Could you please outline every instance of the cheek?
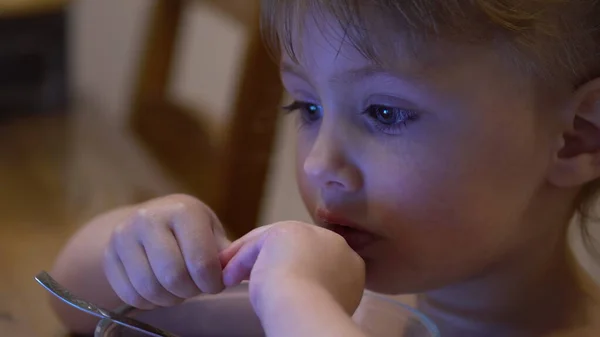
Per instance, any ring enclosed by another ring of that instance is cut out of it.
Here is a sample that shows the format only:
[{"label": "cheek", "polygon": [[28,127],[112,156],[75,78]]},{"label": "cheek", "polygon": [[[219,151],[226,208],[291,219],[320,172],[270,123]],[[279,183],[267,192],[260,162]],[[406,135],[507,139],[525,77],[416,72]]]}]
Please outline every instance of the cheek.
[{"label": "cheek", "polygon": [[313,186],[307,177],[304,170],[304,163],[310,151],[310,143],[301,137],[297,137],[296,141],[295,158],[295,172],[296,180],[300,194],[306,208],[312,211],[316,206],[316,202],[318,190],[315,186]]},{"label": "cheek", "polygon": [[[389,239],[385,249],[378,253],[371,266],[370,286],[385,291],[416,292],[465,279],[477,273],[525,243],[520,218],[525,211],[528,201],[527,191],[531,187],[514,185],[511,189],[496,178],[500,175],[491,167],[479,166],[480,172],[473,172],[471,165],[447,165],[445,161],[434,162],[421,160],[409,166],[401,162],[387,162],[391,166],[396,166],[396,170],[382,170],[380,165],[376,175],[371,175],[367,192],[368,217],[377,230]],[[377,285],[387,280],[392,283]]]},{"label": "cheek", "polygon": [[519,230],[518,225],[543,180],[544,157],[535,148],[517,144],[521,139],[503,134],[490,135],[491,129],[487,132],[471,133],[471,137],[462,139],[448,132],[440,131],[436,136],[413,143],[409,146],[397,146],[393,153],[366,161],[363,170],[367,184],[369,216],[375,219],[390,236],[406,247],[413,247],[418,251],[422,247],[428,247],[434,252],[445,254],[449,246],[480,248],[488,243],[492,248],[499,242],[513,237]]}]

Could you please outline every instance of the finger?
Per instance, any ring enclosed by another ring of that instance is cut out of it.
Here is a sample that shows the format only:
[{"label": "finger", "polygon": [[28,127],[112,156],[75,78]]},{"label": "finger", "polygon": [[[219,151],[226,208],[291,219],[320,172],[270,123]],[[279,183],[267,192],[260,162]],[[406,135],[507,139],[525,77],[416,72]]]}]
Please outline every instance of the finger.
[{"label": "finger", "polygon": [[211,228],[213,232],[213,237],[215,237],[218,251],[220,252],[230,246],[232,242],[228,238],[223,226],[218,218],[212,211],[208,210],[210,213]]},{"label": "finger", "polygon": [[265,225],[257,228],[248,233],[241,238],[232,243],[224,250],[219,254],[219,258],[221,265],[225,268],[233,257],[236,255],[243,246],[259,237],[266,231],[270,229],[274,225]]},{"label": "finger", "polygon": [[142,244],[146,252],[151,268],[159,283],[169,292],[180,298],[190,298],[199,294],[200,290],[196,285],[189,274],[182,254],[173,232],[167,226],[148,226],[147,230],[142,234],[143,238]]},{"label": "finger", "polygon": [[219,248],[214,235],[211,222],[216,220],[202,207],[190,207],[187,211],[178,213],[173,220],[171,225],[184,259],[189,274],[196,285],[202,292],[209,293],[218,293],[224,289],[224,285],[222,279],[222,270],[219,258]]},{"label": "finger", "polygon": [[180,213],[184,213],[189,212],[195,215],[200,213],[203,215],[200,224],[204,225],[208,225],[211,229],[213,236],[216,240],[219,251],[224,249],[232,243],[227,238],[224,228],[216,215],[211,209],[199,200],[191,196],[180,194],[174,194],[162,198],[156,199],[147,204],[147,210],[151,209],[154,216],[162,215],[165,220],[169,221],[173,220],[173,215]]},{"label": "finger", "polygon": [[144,310],[150,310],[155,308],[155,305],[143,298],[135,289],[131,283],[126,273],[124,266],[112,248],[106,250],[104,258],[104,266],[105,274],[109,283],[119,298],[125,303],[136,308]]},{"label": "finger", "polygon": [[125,238],[116,239],[116,251],[123,264],[127,275],[132,285],[139,294],[148,301],[158,306],[168,307],[181,303],[182,299],[168,292],[159,282],[150,266],[144,247],[135,240],[129,240]]},{"label": "finger", "polygon": [[236,285],[249,278],[255,264],[261,251],[266,235],[260,235],[266,232],[264,229],[249,236],[235,247],[235,253],[223,271],[223,276],[224,284],[229,287]]}]

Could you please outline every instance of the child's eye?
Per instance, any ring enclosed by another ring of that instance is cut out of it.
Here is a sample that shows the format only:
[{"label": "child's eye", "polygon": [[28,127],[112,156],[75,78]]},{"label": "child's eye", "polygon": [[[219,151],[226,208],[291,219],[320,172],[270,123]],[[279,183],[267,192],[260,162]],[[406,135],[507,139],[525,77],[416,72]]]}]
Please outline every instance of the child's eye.
[{"label": "child's eye", "polygon": [[298,101],[294,101],[293,103],[283,108],[286,112],[292,112],[299,111],[301,115],[302,122],[307,124],[315,122],[322,118],[322,109],[319,105],[307,102]]},{"label": "child's eye", "polygon": [[409,122],[417,119],[418,115],[415,111],[381,105],[370,105],[363,113],[369,116],[372,120],[376,127],[385,133],[394,133]]}]

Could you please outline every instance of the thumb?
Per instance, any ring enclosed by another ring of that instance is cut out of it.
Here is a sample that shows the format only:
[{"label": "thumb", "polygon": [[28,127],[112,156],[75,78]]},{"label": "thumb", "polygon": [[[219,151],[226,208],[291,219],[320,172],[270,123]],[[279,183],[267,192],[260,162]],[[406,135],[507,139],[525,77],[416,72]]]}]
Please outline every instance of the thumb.
[{"label": "thumb", "polygon": [[226,287],[230,287],[236,285],[249,278],[252,269],[258,257],[264,242],[265,233],[271,226],[260,227],[252,231],[236,241],[220,253],[219,257],[223,268],[223,282]]}]

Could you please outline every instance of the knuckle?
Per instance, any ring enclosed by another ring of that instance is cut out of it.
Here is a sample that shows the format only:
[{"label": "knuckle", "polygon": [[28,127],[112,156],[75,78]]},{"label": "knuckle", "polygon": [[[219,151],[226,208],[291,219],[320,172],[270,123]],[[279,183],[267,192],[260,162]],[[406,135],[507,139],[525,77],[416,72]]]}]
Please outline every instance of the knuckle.
[{"label": "knuckle", "polygon": [[123,222],[115,226],[112,232],[111,237],[110,239],[112,244],[117,244],[121,238],[125,237],[125,236],[129,235],[129,223],[127,222]]},{"label": "knuckle", "polygon": [[140,204],[134,209],[132,210],[129,221],[132,225],[137,226],[141,225],[144,226],[151,224],[161,222],[155,220],[162,218],[168,218],[176,214],[188,212],[198,209],[206,210],[210,210],[207,206],[195,197],[183,194],[173,194],[160,198],[151,200],[147,202]]},{"label": "knuckle", "polygon": [[151,216],[151,209],[152,208],[147,205],[143,205],[133,210],[131,215],[130,222],[133,223],[137,221],[143,221],[149,219]]},{"label": "knuckle", "polygon": [[185,215],[184,218],[193,219],[192,223],[195,225],[206,226],[211,228],[217,232],[224,235],[225,231],[220,222],[217,216],[212,209],[197,198],[183,194],[177,194],[166,197],[165,211],[169,213],[171,217],[176,218],[181,215]]},{"label": "knuckle", "polygon": [[197,275],[205,275],[215,268],[215,263],[205,259],[200,259],[198,260],[192,264],[191,268],[191,272],[195,273]]},{"label": "knuckle", "polygon": [[151,221],[153,217],[153,213],[150,207],[142,206],[134,210],[129,220],[129,221],[125,224],[134,230],[137,231],[146,229],[153,222]]},{"label": "knuckle", "polygon": [[123,235],[126,231],[128,223],[129,222],[122,222],[124,223],[120,223],[114,227],[112,235],[112,237]]},{"label": "knuckle", "polygon": [[290,235],[297,236],[302,235],[307,233],[309,229],[306,224],[300,222],[292,221],[287,221],[283,222],[275,223],[270,231],[272,235],[278,236],[278,237]]},{"label": "knuckle", "polygon": [[286,222],[275,223],[271,229],[267,232],[265,240],[269,241],[272,240],[282,242],[297,242],[308,243],[313,242],[316,240],[323,240],[322,235],[319,234],[315,226],[300,222],[294,221],[284,221]]},{"label": "knuckle", "polygon": [[165,201],[174,209],[178,211],[188,211],[195,208],[205,208],[206,206],[198,199],[192,196],[184,194],[173,194],[165,197]]},{"label": "knuckle", "polygon": [[107,254],[111,252],[107,250],[112,248],[118,256],[118,252],[122,251],[122,248],[124,248],[125,244],[124,242],[127,235],[127,231],[123,228],[125,226],[121,225],[120,225],[116,227],[111,236],[108,247],[105,251]]},{"label": "knuckle", "polygon": [[160,229],[168,225],[168,221],[165,221],[160,209],[153,208],[152,206],[144,206],[135,210],[128,223],[128,231],[132,233],[132,235],[142,238],[146,236],[148,232],[152,232],[156,229]]},{"label": "knuckle", "polygon": [[182,288],[186,281],[187,275],[183,271],[175,269],[168,269],[161,273],[161,281],[164,287],[168,290],[177,289]]}]

